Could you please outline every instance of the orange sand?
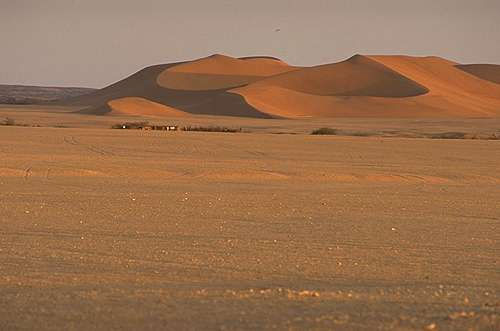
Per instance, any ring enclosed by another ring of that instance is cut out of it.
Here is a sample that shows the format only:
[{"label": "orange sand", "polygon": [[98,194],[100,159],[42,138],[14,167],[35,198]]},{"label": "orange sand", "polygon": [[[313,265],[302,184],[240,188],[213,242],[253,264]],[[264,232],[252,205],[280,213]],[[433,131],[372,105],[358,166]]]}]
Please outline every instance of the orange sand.
[{"label": "orange sand", "polygon": [[143,98],[137,97],[127,97],[110,101],[108,104],[111,109],[111,113],[114,114],[140,115],[155,116],[182,117],[188,115],[184,112]]}]

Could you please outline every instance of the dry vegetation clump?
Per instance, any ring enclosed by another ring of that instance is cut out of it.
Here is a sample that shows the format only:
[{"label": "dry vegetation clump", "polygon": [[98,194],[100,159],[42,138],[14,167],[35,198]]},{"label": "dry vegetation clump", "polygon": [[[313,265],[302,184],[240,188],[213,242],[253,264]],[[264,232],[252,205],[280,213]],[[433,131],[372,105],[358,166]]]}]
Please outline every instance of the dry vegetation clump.
[{"label": "dry vegetation clump", "polygon": [[325,127],[324,128],[320,128],[313,131],[312,132],[311,134],[314,135],[336,135],[340,132],[337,129]]},{"label": "dry vegetation clump", "polygon": [[361,137],[365,137],[376,136],[377,134],[378,133],[363,131],[356,131],[349,134],[350,136]]},{"label": "dry vegetation clump", "polygon": [[182,131],[191,131],[212,132],[218,132],[233,133],[242,132],[242,128],[237,128],[239,129],[217,126],[186,126],[182,128]]},{"label": "dry vegetation clump", "polygon": [[492,132],[474,133],[452,132],[446,132],[442,133],[438,133],[425,135],[425,137],[433,139],[462,139],[483,140],[500,140],[500,132]]},{"label": "dry vegetation clump", "polygon": [[179,128],[175,125],[163,125],[149,124],[149,122],[127,122],[123,123],[119,123],[112,125],[111,129],[119,129],[142,130],[155,130],[176,131],[179,129],[183,131],[189,131],[212,132],[216,132],[231,133],[242,132],[242,128],[232,128],[220,126],[186,126]]},{"label": "dry vegetation clump", "polygon": [[0,121],[0,125],[9,126],[15,126],[16,124],[15,120],[12,118],[6,117],[8,118],[5,118],[1,123]]},{"label": "dry vegetation clump", "polygon": [[431,134],[429,137],[432,139],[467,139],[467,134],[462,132],[445,132],[441,133]]},{"label": "dry vegetation clump", "polygon": [[490,135],[488,139],[491,140],[500,140],[500,133],[494,133]]},{"label": "dry vegetation clump", "polygon": [[141,129],[148,125],[148,122],[126,122],[124,123],[119,123],[112,125],[111,129]]},{"label": "dry vegetation clump", "polygon": [[474,139],[491,140],[500,140],[500,133],[488,133],[490,134],[479,135],[475,135],[470,139]]},{"label": "dry vegetation clump", "polygon": [[24,124],[16,122],[13,118],[6,117],[3,121],[0,121],[0,125],[4,126],[8,126],[25,127],[40,127],[40,125],[36,124]]}]

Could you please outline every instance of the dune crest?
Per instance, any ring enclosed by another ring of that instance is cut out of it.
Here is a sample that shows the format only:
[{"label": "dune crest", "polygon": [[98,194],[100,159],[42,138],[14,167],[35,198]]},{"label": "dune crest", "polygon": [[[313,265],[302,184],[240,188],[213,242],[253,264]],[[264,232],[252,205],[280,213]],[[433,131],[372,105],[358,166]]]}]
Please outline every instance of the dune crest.
[{"label": "dune crest", "polygon": [[177,90],[199,91],[206,90],[215,90],[242,86],[259,80],[264,77],[268,77],[293,70],[295,69],[280,61],[263,58],[257,58],[239,59],[217,54],[198,60],[171,67],[162,72],[158,77],[158,84],[166,88]]},{"label": "dune crest", "polygon": [[203,74],[232,75],[240,75],[264,77],[274,75],[292,70],[292,68],[280,60],[260,57],[253,57],[240,59],[218,54],[216,54],[205,58],[177,65],[166,70],[169,72],[185,72]]}]

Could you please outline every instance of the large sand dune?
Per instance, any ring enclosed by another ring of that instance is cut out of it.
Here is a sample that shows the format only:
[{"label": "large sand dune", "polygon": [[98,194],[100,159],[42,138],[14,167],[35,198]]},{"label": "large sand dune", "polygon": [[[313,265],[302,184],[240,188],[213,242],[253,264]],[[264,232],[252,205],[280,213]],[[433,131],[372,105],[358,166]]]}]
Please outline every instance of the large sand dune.
[{"label": "large sand dune", "polygon": [[[66,104],[82,106],[84,113],[100,115],[117,113],[110,105],[123,104],[123,98],[134,97],[141,98],[143,104],[160,104],[166,106],[163,111],[156,107],[153,116],[175,116],[179,114],[200,114],[267,118],[278,117],[288,118],[307,117],[398,117],[404,118],[435,117],[500,117],[500,66],[490,65],[460,65],[452,61],[436,57],[386,56],[368,56],[356,55],[342,62],[311,67],[293,67],[275,58],[261,57],[234,58],[218,54],[197,60],[149,67],[117,83],[91,94],[71,99]],[[125,106],[127,114],[147,115],[148,110],[134,102],[134,107]]]}]

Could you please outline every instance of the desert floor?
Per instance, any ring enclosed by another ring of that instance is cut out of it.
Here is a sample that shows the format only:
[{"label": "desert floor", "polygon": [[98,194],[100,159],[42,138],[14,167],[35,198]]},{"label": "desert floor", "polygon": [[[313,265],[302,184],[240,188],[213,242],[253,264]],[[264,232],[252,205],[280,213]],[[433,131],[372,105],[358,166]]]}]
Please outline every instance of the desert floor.
[{"label": "desert floor", "polygon": [[27,107],[1,107],[0,117],[14,117],[17,122],[61,127],[0,127],[0,330],[33,329],[273,329],[457,329],[498,330],[500,326],[500,140],[449,140],[393,137],[308,136],[310,129],[326,125],[347,130],[389,133],[398,136],[418,136],[430,132],[460,131],[490,133],[500,128],[500,120],[389,120],[335,119],[326,124],[318,120],[254,120],[235,118],[213,118],[181,119],[192,124],[213,123],[245,128],[242,134],[109,130],[110,123],[121,122],[121,118],[72,115],[63,109],[38,109]]}]

